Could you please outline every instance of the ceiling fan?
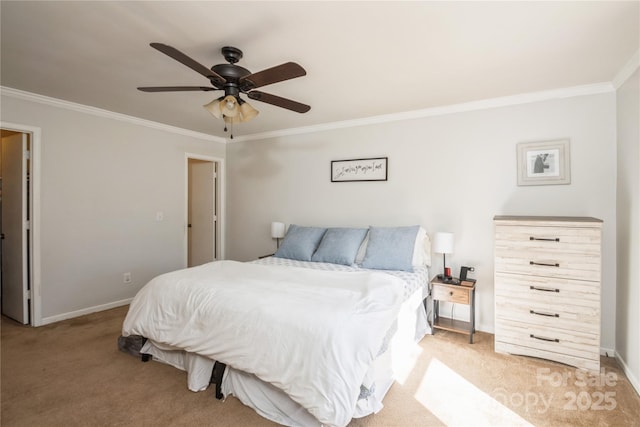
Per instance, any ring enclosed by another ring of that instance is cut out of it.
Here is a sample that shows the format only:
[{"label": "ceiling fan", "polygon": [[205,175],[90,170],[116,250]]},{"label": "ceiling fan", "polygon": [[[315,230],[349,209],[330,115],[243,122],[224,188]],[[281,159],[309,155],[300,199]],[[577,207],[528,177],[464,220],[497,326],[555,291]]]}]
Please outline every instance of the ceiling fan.
[{"label": "ceiling fan", "polygon": [[300,113],[306,113],[311,107],[305,104],[254,89],[271,84],[299,77],[306,75],[306,70],[296,63],[289,62],[254,73],[236,64],[244,55],[240,49],[228,46],[221,49],[222,54],[228,63],[215,65],[209,69],[175,48],[161,43],[152,43],[149,45],[207,78],[212,86],[174,86],[152,87],[138,87],[139,91],[148,92],[196,91],[209,91],[224,90],[224,95],[203,106],[217,118],[222,118],[225,123],[225,131],[227,131],[226,125],[247,121],[255,117],[259,113],[250,104],[240,97],[241,92],[249,98]]}]

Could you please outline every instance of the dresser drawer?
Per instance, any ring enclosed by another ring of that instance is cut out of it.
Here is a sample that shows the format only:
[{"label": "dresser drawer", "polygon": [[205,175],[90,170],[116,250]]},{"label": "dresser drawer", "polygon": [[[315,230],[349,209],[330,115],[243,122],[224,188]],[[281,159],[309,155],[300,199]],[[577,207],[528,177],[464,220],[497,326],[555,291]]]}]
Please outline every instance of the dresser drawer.
[{"label": "dresser drawer", "polygon": [[575,305],[596,308],[600,308],[600,283],[598,282],[564,279],[495,272],[495,295],[505,297],[510,299],[534,302],[538,304],[558,304]]},{"label": "dresser drawer", "polygon": [[468,288],[457,286],[447,286],[436,284],[434,283],[432,293],[434,300],[445,301],[455,303],[466,304],[470,304],[470,300],[469,296],[470,292]]},{"label": "dresser drawer", "polygon": [[536,252],[504,248],[496,245],[495,252],[495,268],[497,272],[504,272],[536,276],[563,278],[599,282],[601,278],[601,260],[599,255],[584,255],[568,253]]},{"label": "dresser drawer", "polygon": [[599,355],[588,358],[579,357],[567,354],[533,348],[511,343],[498,341],[496,339],[495,346],[495,351],[499,353],[505,353],[535,357],[555,361],[590,371],[596,374],[599,372],[600,366],[600,362]]},{"label": "dresser drawer", "polygon": [[529,226],[514,226],[496,225],[495,230],[496,245],[505,246],[512,249],[531,251],[566,253],[590,254],[599,255],[601,243],[601,228],[587,227],[571,227]]},{"label": "dresser drawer", "polygon": [[540,325],[534,325],[508,320],[500,319],[496,319],[496,341],[513,344],[518,346],[531,348],[545,351],[554,354],[563,354],[588,359],[599,358],[599,334],[587,333],[579,331],[568,331]]},{"label": "dresser drawer", "polygon": [[572,305],[565,304],[561,302],[551,304],[512,298],[505,296],[496,295],[495,305],[496,311],[496,319],[501,319],[515,321],[535,326],[543,326],[555,329],[562,329],[566,331],[579,331],[596,335],[599,333],[600,325],[600,307],[594,305],[590,306]]}]

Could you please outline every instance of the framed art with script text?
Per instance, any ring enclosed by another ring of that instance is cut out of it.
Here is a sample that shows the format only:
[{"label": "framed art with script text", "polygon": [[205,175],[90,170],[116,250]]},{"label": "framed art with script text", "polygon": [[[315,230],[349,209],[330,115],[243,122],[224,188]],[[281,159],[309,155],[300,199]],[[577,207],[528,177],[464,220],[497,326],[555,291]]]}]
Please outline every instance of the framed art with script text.
[{"label": "framed art with script text", "polygon": [[375,181],[387,181],[388,157],[381,157],[379,158],[356,159],[346,160],[341,160],[331,161],[331,182]]}]

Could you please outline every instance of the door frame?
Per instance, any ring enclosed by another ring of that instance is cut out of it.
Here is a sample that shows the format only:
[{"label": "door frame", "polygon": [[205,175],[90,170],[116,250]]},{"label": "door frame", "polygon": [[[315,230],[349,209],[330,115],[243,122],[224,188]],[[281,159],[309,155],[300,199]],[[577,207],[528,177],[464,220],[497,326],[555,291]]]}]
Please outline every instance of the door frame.
[{"label": "door frame", "polygon": [[226,217],[225,196],[225,164],[223,158],[193,153],[185,153],[184,168],[185,172],[185,195],[184,218],[184,263],[185,269],[188,265],[188,223],[189,201],[189,159],[192,159],[215,162],[217,165],[216,172],[217,176],[216,181],[215,198],[217,209],[216,215],[217,217],[215,234],[217,240],[216,244],[217,248],[216,259],[219,260],[225,259],[225,239],[226,235],[225,228]]},{"label": "door frame", "polygon": [[30,200],[29,215],[30,219],[29,248],[30,264],[29,262],[30,289],[31,293],[30,304],[30,326],[42,326],[41,301],[41,251],[40,228],[41,224],[40,207],[40,198],[41,132],[41,128],[37,127],[0,121],[0,128],[30,135],[30,169],[29,190]]}]

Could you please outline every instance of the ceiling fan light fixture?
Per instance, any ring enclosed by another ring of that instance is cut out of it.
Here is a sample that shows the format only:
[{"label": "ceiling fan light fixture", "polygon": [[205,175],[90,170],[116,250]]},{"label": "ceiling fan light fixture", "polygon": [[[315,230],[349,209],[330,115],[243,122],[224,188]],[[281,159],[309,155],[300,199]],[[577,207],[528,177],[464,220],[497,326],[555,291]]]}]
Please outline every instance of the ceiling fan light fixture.
[{"label": "ceiling fan light fixture", "polygon": [[223,115],[221,109],[221,101],[225,98],[221,97],[217,99],[216,99],[209,103],[203,106],[206,110],[216,118],[220,119]]},{"label": "ceiling fan light fixture", "polygon": [[228,95],[222,100],[220,106],[220,110],[223,115],[227,117],[233,117],[237,116],[239,112],[238,103],[236,97],[232,95]]},{"label": "ceiling fan light fixture", "polygon": [[161,43],[153,42],[150,46],[195,71],[208,79],[212,86],[168,86],[138,87],[138,90],[145,92],[205,91],[224,90],[224,95],[202,106],[214,117],[223,120],[225,133],[231,127],[231,139],[233,139],[233,124],[250,121],[260,113],[240,97],[241,93],[247,94],[248,98],[300,113],[307,113],[311,107],[307,105],[285,98],[259,91],[254,89],[306,75],[306,71],[298,64],[294,62],[288,62],[254,73],[247,69],[235,64],[244,56],[240,49],[226,45],[221,51],[228,64],[217,64],[209,68],[201,64],[174,47]]}]

